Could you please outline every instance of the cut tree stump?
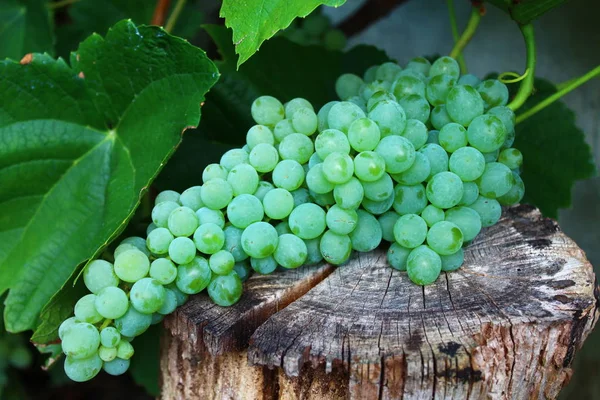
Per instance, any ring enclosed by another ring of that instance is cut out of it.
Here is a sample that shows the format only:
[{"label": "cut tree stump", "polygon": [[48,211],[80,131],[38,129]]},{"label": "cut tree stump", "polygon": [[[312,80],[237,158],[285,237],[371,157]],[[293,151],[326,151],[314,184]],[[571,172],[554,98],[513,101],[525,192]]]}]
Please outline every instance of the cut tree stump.
[{"label": "cut tree stump", "polygon": [[213,305],[205,294],[195,296],[165,321],[161,361],[162,399],[553,399],[570,379],[572,359],[598,319],[598,292],[594,273],[582,250],[560,230],[556,222],[542,217],[538,210],[528,206],[518,206],[506,210],[499,224],[484,230],[466,249],[464,266],[456,272],[443,273],[434,285],[423,287],[412,284],[405,273],[391,269],[387,264],[385,248],[357,255],[346,265],[336,268],[326,264],[275,273],[267,276],[254,275],[246,282],[244,295],[238,304],[228,309]]}]

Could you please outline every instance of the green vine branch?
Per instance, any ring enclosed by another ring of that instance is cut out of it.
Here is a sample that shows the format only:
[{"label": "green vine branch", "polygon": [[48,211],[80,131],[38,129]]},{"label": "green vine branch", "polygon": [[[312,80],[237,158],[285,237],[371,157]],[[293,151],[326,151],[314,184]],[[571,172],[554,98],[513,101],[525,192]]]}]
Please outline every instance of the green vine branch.
[{"label": "green vine branch", "polygon": [[514,111],[521,107],[533,92],[536,61],[536,50],[534,30],[532,24],[527,24],[520,27],[525,41],[527,54],[526,70],[517,93],[512,101],[508,105],[509,108]]},{"label": "green vine branch", "polygon": [[[454,5],[454,0],[446,0],[447,2],[448,11],[450,22],[451,30],[455,45],[459,39],[459,32],[456,17]],[[464,57],[461,53],[457,58],[458,63],[462,74],[467,74],[467,66]]]},{"label": "green vine branch", "polygon": [[582,76],[570,80],[561,85],[558,91],[554,94],[548,97],[527,111],[517,116],[516,122],[519,123],[525,120],[548,106],[573,90],[592,79],[600,75],[600,66],[598,66]]},{"label": "green vine branch", "polygon": [[450,57],[457,59],[462,53],[462,52],[474,35],[481,19],[481,10],[477,7],[473,7],[471,14],[466,27],[460,38],[459,38],[454,47],[450,53]]},{"label": "green vine branch", "polygon": [[186,0],[178,0],[173,10],[168,19],[164,29],[165,29],[166,32],[171,33],[176,24],[177,20],[179,17],[186,3]]}]

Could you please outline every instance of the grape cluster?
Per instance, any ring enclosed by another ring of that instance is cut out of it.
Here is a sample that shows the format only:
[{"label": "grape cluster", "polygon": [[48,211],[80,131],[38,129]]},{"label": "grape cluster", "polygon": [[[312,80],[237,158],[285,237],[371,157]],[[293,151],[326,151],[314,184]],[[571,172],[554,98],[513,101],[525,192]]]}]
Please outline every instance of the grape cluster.
[{"label": "grape cluster", "polygon": [[330,50],[341,50],[346,46],[347,39],[344,33],[338,29],[332,28],[331,22],[328,17],[317,10],[303,19],[295,19],[287,30],[279,31],[279,35],[284,36],[295,43],[303,45],[321,45]]}]

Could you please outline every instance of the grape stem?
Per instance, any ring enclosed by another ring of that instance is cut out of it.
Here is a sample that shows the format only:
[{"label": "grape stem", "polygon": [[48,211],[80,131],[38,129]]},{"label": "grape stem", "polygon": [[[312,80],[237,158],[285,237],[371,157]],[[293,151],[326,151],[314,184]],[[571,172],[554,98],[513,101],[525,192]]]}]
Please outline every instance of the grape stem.
[{"label": "grape stem", "polygon": [[[454,5],[454,0],[446,0],[447,4],[451,30],[455,44],[458,42],[459,38],[458,24],[457,23]],[[459,54],[457,57],[457,61],[460,67],[461,73],[464,74],[468,73],[465,60],[463,55]]]},{"label": "grape stem", "polygon": [[560,88],[557,92],[540,102],[530,109],[521,114],[516,117],[516,123],[519,123],[540,111],[565,95],[590,80],[600,75],[600,66],[598,66],[587,73],[579,77],[570,80],[559,86]]},{"label": "grape stem", "polygon": [[455,59],[460,56],[462,52],[474,35],[481,19],[482,14],[480,8],[473,6],[471,14],[466,27],[464,31],[461,36],[456,43],[449,56]]},{"label": "grape stem", "polygon": [[531,24],[521,25],[520,28],[523,35],[526,47],[527,56],[526,65],[526,72],[517,93],[513,99],[508,105],[511,110],[515,111],[522,106],[532,93],[534,88],[534,83],[536,60],[536,49],[533,25]]},{"label": "grape stem", "polygon": [[165,31],[169,33],[171,33],[186,3],[186,0],[178,0],[172,12],[169,17],[165,26]]},{"label": "grape stem", "polygon": [[47,4],[47,8],[51,10],[60,9],[58,8],[64,7],[70,5],[79,1],[80,0],[62,0],[57,2],[49,3]]},{"label": "grape stem", "polygon": [[100,331],[108,326],[112,321],[112,319],[105,319],[103,323],[102,324],[99,329]]}]

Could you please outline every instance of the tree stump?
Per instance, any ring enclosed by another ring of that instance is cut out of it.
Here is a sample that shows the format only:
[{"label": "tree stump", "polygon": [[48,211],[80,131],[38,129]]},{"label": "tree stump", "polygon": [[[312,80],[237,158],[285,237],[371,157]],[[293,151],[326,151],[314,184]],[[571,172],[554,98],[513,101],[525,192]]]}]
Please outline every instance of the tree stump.
[{"label": "tree stump", "polygon": [[385,248],[357,255],[346,265],[336,268],[326,264],[275,273],[267,276],[254,275],[245,283],[245,292],[240,302],[229,309],[216,306],[203,294],[196,296],[165,321],[166,332],[163,338],[161,365],[162,399],[538,399],[555,398],[570,378],[573,358],[598,319],[598,292],[594,273],[582,250],[560,230],[556,222],[542,217],[538,210],[528,206],[518,206],[506,210],[498,224],[483,231],[466,249],[464,266],[456,272],[443,273],[435,284],[423,288],[410,283],[406,274],[392,269],[387,265]]}]

